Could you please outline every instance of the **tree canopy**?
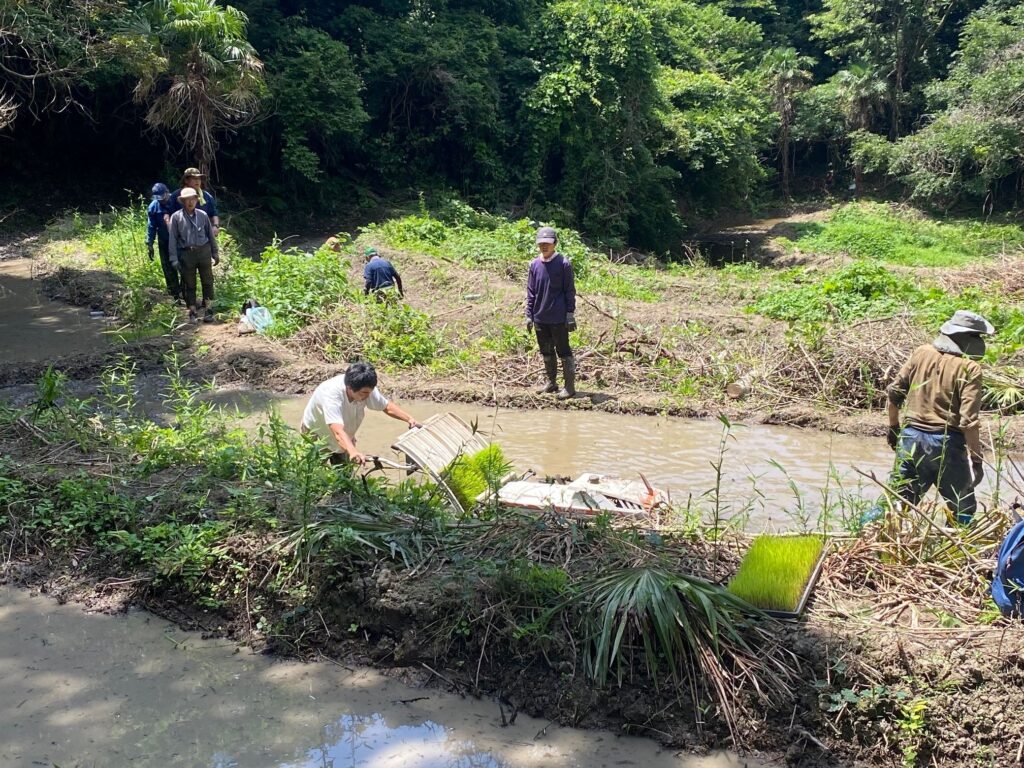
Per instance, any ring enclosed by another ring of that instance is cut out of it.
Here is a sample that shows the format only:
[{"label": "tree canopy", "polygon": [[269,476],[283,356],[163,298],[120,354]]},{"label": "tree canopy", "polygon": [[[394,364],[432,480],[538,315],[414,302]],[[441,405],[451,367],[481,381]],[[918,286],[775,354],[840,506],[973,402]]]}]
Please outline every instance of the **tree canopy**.
[{"label": "tree canopy", "polygon": [[47,142],[110,135],[152,175],[181,164],[215,165],[219,182],[261,199],[276,213],[416,189],[449,189],[484,207],[500,207],[571,224],[608,244],[670,250],[688,222],[726,207],[749,207],[758,196],[807,192],[826,177],[878,173],[900,182],[915,198],[943,207],[971,202],[1005,210],[1019,207],[1024,169],[1024,5],[1001,0],[772,0],[705,3],[688,0],[320,0],[64,0],[0,0],[0,144],[13,161],[0,178],[56,173]]}]

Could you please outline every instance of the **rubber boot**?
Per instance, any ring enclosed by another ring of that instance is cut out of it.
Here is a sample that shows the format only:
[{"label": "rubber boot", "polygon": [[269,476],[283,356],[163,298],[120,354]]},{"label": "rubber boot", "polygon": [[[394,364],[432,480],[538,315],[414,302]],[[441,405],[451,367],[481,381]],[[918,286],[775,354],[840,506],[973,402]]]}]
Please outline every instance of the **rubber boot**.
[{"label": "rubber boot", "polygon": [[564,400],[576,397],[575,382],[575,361],[573,356],[561,358],[564,382],[564,387],[558,393],[556,397],[560,400]]},{"label": "rubber boot", "polygon": [[537,390],[537,394],[546,394],[558,392],[557,377],[557,360],[554,354],[543,356],[547,383],[542,387]]}]

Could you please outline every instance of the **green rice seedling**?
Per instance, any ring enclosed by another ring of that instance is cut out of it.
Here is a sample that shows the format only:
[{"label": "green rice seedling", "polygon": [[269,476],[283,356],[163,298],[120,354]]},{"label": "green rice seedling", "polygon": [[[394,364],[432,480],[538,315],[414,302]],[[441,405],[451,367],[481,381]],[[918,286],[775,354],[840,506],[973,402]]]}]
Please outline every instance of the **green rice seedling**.
[{"label": "green rice seedling", "polygon": [[500,446],[494,443],[476,453],[459,457],[448,467],[445,480],[466,512],[475,506],[477,497],[486,490],[496,490],[498,485],[511,469],[511,465],[506,459]]},{"label": "green rice seedling", "polygon": [[824,541],[820,536],[781,536],[763,535],[756,539],[741,563],[737,572],[728,585],[728,590],[756,607],[769,610],[794,611],[823,549]]}]

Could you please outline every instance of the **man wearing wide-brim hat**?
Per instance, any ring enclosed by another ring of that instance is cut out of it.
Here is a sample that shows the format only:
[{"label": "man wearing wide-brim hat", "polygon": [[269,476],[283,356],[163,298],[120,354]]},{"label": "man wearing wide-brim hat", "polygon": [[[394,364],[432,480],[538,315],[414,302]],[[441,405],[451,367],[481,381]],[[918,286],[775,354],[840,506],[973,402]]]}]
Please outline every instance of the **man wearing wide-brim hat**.
[{"label": "man wearing wide-brim hat", "polygon": [[976,511],[975,488],[983,478],[983,455],[980,438],[980,415],[982,396],[982,372],[978,361],[986,353],[984,336],[994,334],[994,328],[983,316],[967,310],[958,310],[942,327],[933,342],[916,348],[888,389],[888,443],[898,453],[894,484],[902,498],[915,505],[934,484],[959,523],[967,525]]},{"label": "man wearing wide-brim hat", "polygon": [[207,214],[211,221],[214,237],[218,235],[220,227],[220,222],[217,202],[213,194],[208,190],[204,188],[205,175],[197,167],[189,167],[183,171],[180,188],[172,193],[171,213],[167,217],[168,222],[171,215],[182,207],[178,201],[183,189],[190,187],[194,189],[198,196],[198,208]]},{"label": "man wearing wide-brim hat", "polygon": [[179,202],[183,206],[170,217],[169,228],[169,255],[172,266],[181,271],[186,303],[188,307],[190,321],[197,322],[201,306],[197,304],[197,271],[202,282],[204,322],[212,322],[214,318],[212,303],[214,299],[214,290],[212,266],[219,263],[218,245],[214,236],[210,219],[198,206],[199,194],[191,187],[185,187],[180,191]]}]

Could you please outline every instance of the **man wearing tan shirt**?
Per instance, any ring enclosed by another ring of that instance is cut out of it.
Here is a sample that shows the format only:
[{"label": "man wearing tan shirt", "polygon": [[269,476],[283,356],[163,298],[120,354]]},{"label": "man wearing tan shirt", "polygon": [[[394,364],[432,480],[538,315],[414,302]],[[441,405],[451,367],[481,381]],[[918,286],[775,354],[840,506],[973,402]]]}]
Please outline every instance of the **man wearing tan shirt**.
[{"label": "man wearing tan shirt", "polygon": [[[910,503],[917,504],[928,490],[935,484],[959,524],[969,524],[977,508],[974,489],[983,478],[983,456],[980,439],[980,414],[982,394],[982,372],[978,361],[985,353],[984,335],[994,334],[994,327],[982,316],[966,310],[958,310],[940,329],[940,334],[933,342],[916,348],[887,390],[889,427],[887,437],[890,446],[897,454],[898,465],[893,482],[901,497]],[[880,506],[867,515],[869,520],[881,515]]]}]

